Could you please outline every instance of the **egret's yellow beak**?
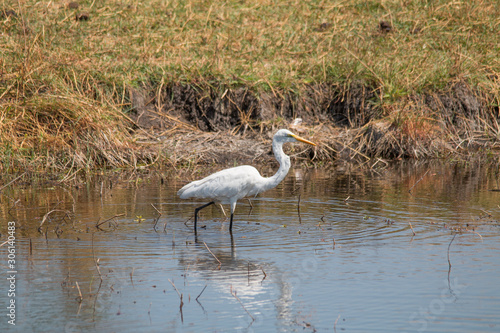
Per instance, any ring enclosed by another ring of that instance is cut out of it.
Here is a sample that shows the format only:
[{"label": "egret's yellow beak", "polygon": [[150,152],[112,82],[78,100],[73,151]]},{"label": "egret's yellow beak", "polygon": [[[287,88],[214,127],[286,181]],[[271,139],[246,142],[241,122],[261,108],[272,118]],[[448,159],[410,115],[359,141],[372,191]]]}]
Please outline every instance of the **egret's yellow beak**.
[{"label": "egret's yellow beak", "polygon": [[316,144],[312,142],[298,136],[294,134],[291,134],[291,136],[295,138],[298,141],[308,144],[315,146],[316,146]]}]

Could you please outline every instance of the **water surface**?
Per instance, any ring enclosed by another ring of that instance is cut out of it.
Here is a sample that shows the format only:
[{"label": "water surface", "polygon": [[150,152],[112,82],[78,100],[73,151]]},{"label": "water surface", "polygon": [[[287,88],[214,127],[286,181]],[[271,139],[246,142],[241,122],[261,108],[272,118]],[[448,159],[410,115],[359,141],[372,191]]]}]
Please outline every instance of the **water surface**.
[{"label": "water surface", "polygon": [[[252,200],[253,209],[245,199],[238,204],[233,227],[233,238],[228,231],[228,223],[218,206],[203,210],[196,239],[192,230],[193,209],[204,203],[178,199],[175,192],[192,176],[164,177],[157,175],[102,177],[73,186],[52,184],[43,186],[20,184],[5,189],[1,195],[1,243],[7,240],[7,220],[17,223],[16,327],[9,325],[3,312],[0,328],[23,332],[199,332],[203,331],[280,332],[346,331],[415,332],[498,331],[500,327],[500,229],[498,220],[500,198],[495,167],[446,164],[399,165],[364,171],[347,165],[334,168],[292,170],[282,184]],[[3,263],[7,260],[7,245],[0,247]],[[1,296],[0,308],[6,309],[9,298]]]}]

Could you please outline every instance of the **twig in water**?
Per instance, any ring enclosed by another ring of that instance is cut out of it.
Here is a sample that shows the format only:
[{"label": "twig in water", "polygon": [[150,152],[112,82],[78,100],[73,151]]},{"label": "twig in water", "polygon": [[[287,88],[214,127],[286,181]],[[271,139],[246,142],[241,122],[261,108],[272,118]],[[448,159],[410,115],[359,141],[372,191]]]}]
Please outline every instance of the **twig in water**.
[{"label": "twig in water", "polygon": [[333,248],[334,250],[336,246],[336,242],[334,236],[333,238]]},{"label": "twig in water", "polygon": [[301,188],[301,186],[299,186],[295,188],[291,191],[292,196],[293,195],[298,192]]},{"label": "twig in water", "polygon": [[168,280],[172,285],[178,294],[178,295],[180,299],[182,304],[182,300],[183,296],[176,287],[174,283],[169,279]]},{"label": "twig in water", "polygon": [[455,234],[449,244],[447,254],[449,266],[449,268],[450,270],[452,266],[450,260],[450,253],[449,253],[451,245],[457,234]]},{"label": "twig in water", "polygon": [[207,287],[209,285],[205,285],[205,287],[203,289],[196,298],[195,300],[198,301],[198,299],[202,294]]},{"label": "twig in water", "polygon": [[413,233],[413,236],[417,235],[416,234],[412,226],[411,222],[409,222],[409,225]]},{"label": "twig in water", "polygon": [[32,241],[30,237],[29,242],[29,254],[31,257],[33,248],[32,245]]},{"label": "twig in water", "polygon": [[350,198],[350,196],[348,196],[345,200],[344,198],[344,202],[347,206],[348,205],[348,201]]},{"label": "twig in water", "polygon": [[264,275],[264,277],[261,282],[261,283],[266,279],[267,275],[263,269],[262,267],[261,269]]},{"label": "twig in water", "polygon": [[450,279],[451,269],[452,265],[451,264],[449,250],[450,252],[450,247],[457,234],[455,233],[452,239],[449,244],[447,254],[449,266],[448,273],[448,286],[451,292],[451,288]]},{"label": "twig in water", "polygon": [[408,191],[411,194],[409,195],[413,195],[412,193],[412,189],[423,179],[430,170],[429,168],[422,176]]},{"label": "twig in water", "polygon": [[95,226],[95,227],[99,229],[100,226],[105,223],[115,218],[120,217],[125,215],[127,214],[123,213],[121,214],[117,214],[112,217],[105,220],[106,221],[100,222],[98,221]]},{"label": "twig in water", "polygon": [[[103,278],[102,280],[102,275],[100,271],[99,264],[99,257],[96,261],[94,247],[94,233],[92,233],[91,241],[92,249],[92,253],[96,268],[99,274],[101,283],[102,285]],[[100,285],[99,288],[100,290]]]},{"label": "twig in water", "polygon": [[477,234],[480,238],[483,243],[483,237],[477,232],[473,230],[469,232],[471,232]]},{"label": "twig in water", "polygon": [[9,215],[13,216],[12,215],[10,212],[20,201],[21,203],[21,199],[19,199],[14,202],[14,203],[8,210]]},{"label": "twig in water", "polygon": [[242,302],[236,294],[236,291],[233,292],[232,285],[231,286],[230,291],[233,296],[237,299],[243,308],[252,319],[252,322],[256,320],[255,319],[245,307]]},{"label": "twig in water", "polygon": [[248,215],[250,215],[253,210],[253,208],[254,208],[251,200],[249,199],[251,198],[247,198],[247,200],[250,206],[250,209]]},{"label": "twig in water", "polygon": [[187,225],[187,223],[194,217],[191,217],[185,221],[184,224],[186,227],[191,229],[192,228]]},{"label": "twig in water", "polygon": [[80,304],[83,300],[83,297],[78,283],[79,282],[75,281],[79,294],[79,298],[78,299]]},{"label": "twig in water", "polygon": [[219,207],[221,210],[226,220],[227,218],[227,214],[225,212],[223,205],[219,203],[219,205],[218,203]]},{"label": "twig in water", "polygon": [[180,299],[180,306],[181,320],[183,323],[183,310],[182,312],[183,304],[183,296],[176,287],[174,283],[169,279],[168,280],[172,285],[178,294],[178,295]]},{"label": "twig in water", "polygon": [[4,185],[0,187],[0,191],[2,191],[2,190],[10,185],[16,181],[24,176],[27,172],[25,172],[23,173],[19,176],[15,178],[15,179]]},{"label": "twig in water", "polygon": [[64,217],[68,216],[69,219],[69,211],[57,209],[54,209],[45,214],[43,218],[42,217],[42,222],[40,224],[39,228],[43,225],[48,218],[49,215],[55,212],[64,212],[65,214],[66,215]]},{"label": "twig in water", "polygon": [[152,228],[156,231],[154,232],[158,231],[156,229],[156,225],[157,227],[158,222],[162,215],[160,211],[151,203],[151,206],[157,211],[159,215],[155,220],[154,227]]},{"label": "twig in water", "polygon": [[490,217],[491,219],[492,215],[490,213],[483,209],[480,209],[482,212],[486,214],[486,217]]},{"label": "twig in water", "polygon": [[99,265],[100,258],[97,258],[97,260],[95,262],[96,267],[99,274],[101,283],[102,283],[103,280]]},{"label": "twig in water", "polygon": [[77,169],[77,170],[70,174],[70,173],[73,169],[74,161],[73,161],[72,165],[69,170],[67,174],[62,179],[57,182],[62,183],[63,183],[68,180],[75,177],[73,176],[76,175],[81,169],[82,168]]},{"label": "twig in water", "polygon": [[334,332],[336,332],[336,325],[340,317],[340,313],[334,323]]},{"label": "twig in water", "polygon": [[135,288],[133,280],[133,274],[135,270],[135,268],[132,268],[132,271],[130,273],[130,278],[132,286]]},{"label": "twig in water", "polygon": [[220,270],[222,264],[220,260],[215,256],[211,250],[210,250],[205,242],[203,242],[205,246],[210,253],[217,261],[219,263],[218,268]]}]

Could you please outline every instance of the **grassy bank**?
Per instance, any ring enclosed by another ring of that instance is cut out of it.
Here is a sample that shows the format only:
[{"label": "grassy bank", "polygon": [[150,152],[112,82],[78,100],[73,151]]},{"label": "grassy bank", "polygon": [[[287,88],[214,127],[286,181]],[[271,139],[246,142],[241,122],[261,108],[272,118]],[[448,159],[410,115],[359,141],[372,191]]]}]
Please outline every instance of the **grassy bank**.
[{"label": "grassy bank", "polygon": [[[199,122],[191,115],[183,115],[164,107],[174,99],[175,87],[190,87],[183,98],[196,98],[197,105],[207,98],[221,102],[242,87],[259,102],[271,95],[273,104],[287,102],[293,110],[288,113],[254,117],[242,100],[234,120],[228,123],[228,133],[240,133],[247,127],[258,132],[287,124],[292,116],[306,116],[311,137],[328,128],[327,134],[339,144],[319,155],[329,158],[337,156],[342,145],[367,157],[416,157],[437,156],[444,150],[471,147],[495,148],[500,129],[497,122],[500,97],[500,15],[497,1],[334,1],[259,1],[255,2],[167,1],[44,1],[2,1],[0,48],[0,133],[1,171],[14,171],[28,167],[65,169],[146,164],[156,161],[168,163],[185,162],[185,158],[174,158],[176,135],[200,129]],[[307,110],[312,107],[327,109],[335,101],[340,102],[352,95],[354,102],[346,106],[348,114],[371,108],[370,116],[360,122],[338,121],[336,115],[314,116],[324,110]],[[165,120],[160,128],[152,123],[142,124],[137,121],[141,107]],[[302,103],[316,91],[328,97],[320,103]],[[159,147],[144,141],[157,139],[160,134],[171,141]],[[346,129],[356,132],[343,141]]]}]

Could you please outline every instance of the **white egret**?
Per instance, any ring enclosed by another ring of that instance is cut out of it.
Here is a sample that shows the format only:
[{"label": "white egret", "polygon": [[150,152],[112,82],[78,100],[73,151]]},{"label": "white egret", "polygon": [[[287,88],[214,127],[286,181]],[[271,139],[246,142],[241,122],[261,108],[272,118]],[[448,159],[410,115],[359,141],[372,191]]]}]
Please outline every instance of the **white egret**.
[{"label": "white egret", "polygon": [[300,137],[285,129],[281,129],[274,135],[272,144],[274,155],[280,165],[279,169],[273,177],[262,177],[259,173],[257,169],[252,166],[247,165],[235,167],[223,170],[196,181],[191,182],[180,189],[177,194],[182,199],[192,198],[207,199],[211,202],[195,209],[194,220],[194,230],[196,235],[197,227],[198,212],[202,209],[216,203],[229,204],[231,213],[229,230],[232,234],[233,215],[236,207],[237,200],[247,197],[255,196],[260,193],[275,187],[285,178],[291,166],[290,159],[283,151],[282,147],[284,143],[299,141],[315,146],[317,144]]}]

